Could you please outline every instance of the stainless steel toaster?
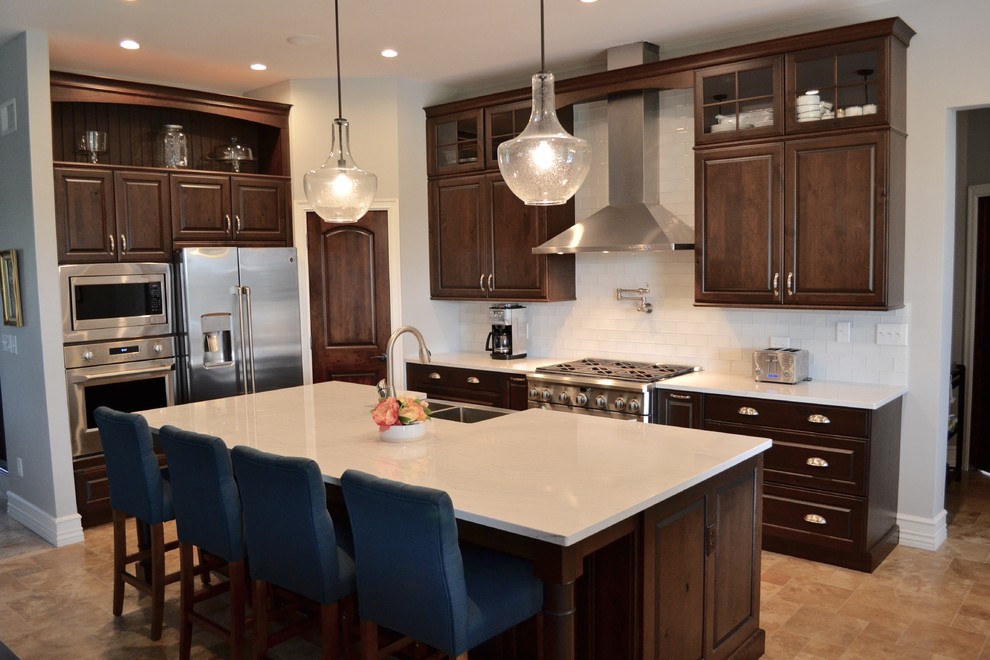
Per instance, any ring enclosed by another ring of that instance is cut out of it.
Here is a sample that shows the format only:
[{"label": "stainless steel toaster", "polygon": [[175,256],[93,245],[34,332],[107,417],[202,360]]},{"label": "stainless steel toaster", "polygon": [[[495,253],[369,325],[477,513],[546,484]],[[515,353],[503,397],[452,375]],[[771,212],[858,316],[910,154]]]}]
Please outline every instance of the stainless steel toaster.
[{"label": "stainless steel toaster", "polygon": [[753,356],[753,375],[755,381],[793,384],[810,379],[810,353],[805,349],[779,348],[770,348],[754,351]]}]

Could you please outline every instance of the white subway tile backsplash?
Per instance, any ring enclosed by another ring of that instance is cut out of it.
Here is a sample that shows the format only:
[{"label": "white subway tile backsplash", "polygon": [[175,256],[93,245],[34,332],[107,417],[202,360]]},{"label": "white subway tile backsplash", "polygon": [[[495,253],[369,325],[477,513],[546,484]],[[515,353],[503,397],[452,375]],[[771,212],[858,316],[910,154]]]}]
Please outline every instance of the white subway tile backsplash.
[{"label": "white subway tile backsplash", "polygon": [[[811,373],[814,379],[903,385],[907,383],[907,346],[875,344],[876,323],[908,323],[911,312],[909,307],[888,312],[867,312],[716,308],[694,306],[694,251],[605,254],[583,253],[576,256],[577,301],[527,305],[530,319],[530,355],[575,359],[588,356],[622,359],[653,360],[696,365],[709,371],[751,376],[752,351],[767,347],[771,336],[789,337],[791,347],[810,350],[812,362]],[[691,227],[694,223],[693,92],[689,89],[660,92],[660,203]],[[576,215],[580,220],[607,204],[608,193],[606,105],[603,101],[575,106],[575,133],[591,142],[595,157],[590,174],[575,199]],[[461,350],[477,350],[489,331],[487,303],[461,304]],[[635,288],[649,284],[647,299],[654,307],[652,315],[635,311],[635,302],[615,300],[615,288]],[[851,321],[851,343],[836,342],[835,322]]]}]

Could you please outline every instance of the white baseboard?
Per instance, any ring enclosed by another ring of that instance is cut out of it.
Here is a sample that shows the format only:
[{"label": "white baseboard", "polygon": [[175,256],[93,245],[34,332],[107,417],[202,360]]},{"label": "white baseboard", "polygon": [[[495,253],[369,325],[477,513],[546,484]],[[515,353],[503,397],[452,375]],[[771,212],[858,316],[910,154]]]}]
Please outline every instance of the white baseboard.
[{"label": "white baseboard", "polygon": [[900,529],[899,544],[912,547],[933,551],[937,550],[947,539],[947,524],[946,511],[942,510],[934,519],[923,518],[910,515],[900,514],[896,517]]},{"label": "white baseboard", "polygon": [[8,505],[7,510],[10,518],[20,523],[49,543],[57,547],[83,542],[84,538],[81,522],[81,517],[77,512],[67,516],[55,518],[20,497],[16,493],[7,492]]}]

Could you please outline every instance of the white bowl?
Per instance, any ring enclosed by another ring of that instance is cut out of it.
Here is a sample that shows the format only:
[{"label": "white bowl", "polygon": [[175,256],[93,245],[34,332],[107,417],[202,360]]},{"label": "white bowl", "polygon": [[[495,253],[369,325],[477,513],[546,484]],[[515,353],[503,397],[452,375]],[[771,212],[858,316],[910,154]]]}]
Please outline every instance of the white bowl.
[{"label": "white bowl", "polygon": [[867,104],[861,107],[864,115],[871,114],[876,114],[877,110],[876,104]]},{"label": "white bowl", "polygon": [[800,104],[819,104],[821,100],[820,95],[802,95],[797,97],[797,102],[800,106]]},{"label": "white bowl", "polygon": [[709,132],[714,133],[732,131],[736,130],[736,126],[734,122],[732,123],[724,123],[712,125]]},{"label": "white bowl", "polygon": [[850,106],[845,109],[845,117],[857,116],[861,116],[863,114],[863,110],[862,106]]}]

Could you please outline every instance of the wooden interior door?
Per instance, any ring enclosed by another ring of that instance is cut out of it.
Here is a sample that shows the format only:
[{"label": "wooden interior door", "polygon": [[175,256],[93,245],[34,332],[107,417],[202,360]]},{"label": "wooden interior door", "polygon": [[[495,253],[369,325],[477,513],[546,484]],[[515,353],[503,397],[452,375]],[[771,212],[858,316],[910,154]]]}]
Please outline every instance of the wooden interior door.
[{"label": "wooden interior door", "polygon": [[972,467],[981,470],[990,471],[990,420],[987,416],[986,407],[982,402],[986,402],[990,396],[990,380],[987,375],[990,364],[990,352],[984,339],[990,331],[990,307],[987,303],[990,298],[990,197],[980,197],[977,208],[975,306],[973,336],[973,364],[968,366],[971,376],[970,447],[969,462]]},{"label": "wooden interior door", "polygon": [[313,373],[314,382],[337,380],[373,385],[386,376],[385,349],[391,330],[388,265],[388,220],[386,211],[369,211],[362,219],[352,224],[325,224],[314,211],[307,214],[307,248],[308,252]]}]

